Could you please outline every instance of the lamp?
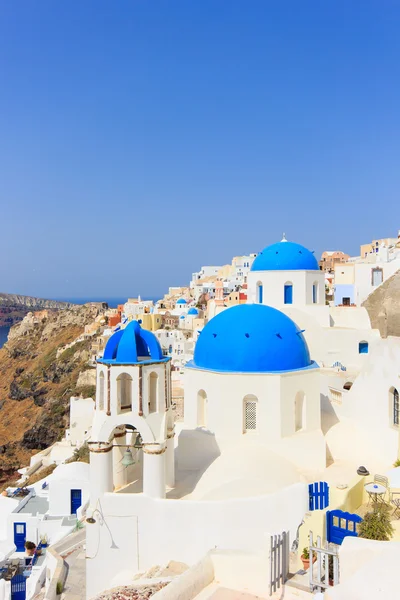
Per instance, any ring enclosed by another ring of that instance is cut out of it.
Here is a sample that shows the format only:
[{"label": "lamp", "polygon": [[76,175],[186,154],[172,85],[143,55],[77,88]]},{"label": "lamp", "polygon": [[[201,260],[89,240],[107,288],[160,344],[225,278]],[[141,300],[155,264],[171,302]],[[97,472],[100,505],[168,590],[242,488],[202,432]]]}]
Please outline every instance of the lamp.
[{"label": "lamp", "polygon": [[121,462],[123,466],[127,467],[132,465],[135,464],[131,451],[128,447],[125,452]]}]

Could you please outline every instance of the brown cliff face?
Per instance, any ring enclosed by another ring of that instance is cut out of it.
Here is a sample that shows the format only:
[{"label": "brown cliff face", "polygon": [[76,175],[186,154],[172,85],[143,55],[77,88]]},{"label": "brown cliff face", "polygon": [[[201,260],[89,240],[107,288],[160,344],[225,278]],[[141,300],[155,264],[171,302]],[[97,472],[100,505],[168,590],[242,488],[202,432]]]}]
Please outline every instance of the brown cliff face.
[{"label": "brown cliff face", "polygon": [[49,310],[38,313],[29,313],[22,322],[16,325],[11,330],[8,342],[0,351],[0,482],[8,480],[15,475],[17,469],[28,464],[30,456],[37,450],[44,449],[62,437],[68,422],[68,411],[70,395],[91,395],[93,390],[78,388],[77,383],[79,373],[87,369],[91,339],[85,339],[57,354],[57,351],[73,341],[83,333],[85,325],[92,323],[100,313],[99,307],[87,306],[80,306],[58,311]]}]

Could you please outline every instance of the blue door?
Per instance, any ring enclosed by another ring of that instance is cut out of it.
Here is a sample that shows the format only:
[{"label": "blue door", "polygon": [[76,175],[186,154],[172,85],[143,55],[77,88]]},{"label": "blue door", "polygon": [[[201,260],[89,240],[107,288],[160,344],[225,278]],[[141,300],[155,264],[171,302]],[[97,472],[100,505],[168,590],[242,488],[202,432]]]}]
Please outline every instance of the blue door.
[{"label": "blue door", "polygon": [[71,489],[71,514],[76,514],[78,508],[81,506],[82,502],[82,491],[79,489]]},{"label": "blue door", "polygon": [[290,284],[286,284],[284,287],[284,303],[287,304],[292,304],[293,302],[293,286]]},{"label": "blue door", "polygon": [[26,578],[21,574],[14,576],[11,580],[11,600],[25,600],[26,596]]},{"label": "blue door", "polygon": [[327,518],[327,541],[340,545],[345,537],[350,536],[357,537],[358,535],[357,526],[363,519],[358,515],[338,510],[334,510],[332,511],[327,511],[326,520]]},{"label": "blue door", "polygon": [[25,550],[26,532],[26,523],[19,523],[15,522],[14,525],[14,543],[16,547],[16,551],[19,552],[24,552]]}]

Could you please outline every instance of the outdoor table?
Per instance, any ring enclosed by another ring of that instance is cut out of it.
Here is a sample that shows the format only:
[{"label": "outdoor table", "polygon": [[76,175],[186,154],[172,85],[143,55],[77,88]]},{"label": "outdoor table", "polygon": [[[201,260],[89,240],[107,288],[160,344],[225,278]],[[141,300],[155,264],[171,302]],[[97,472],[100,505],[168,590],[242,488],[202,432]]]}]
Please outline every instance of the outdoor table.
[{"label": "outdoor table", "polygon": [[[376,483],[369,483],[365,485],[365,489],[374,502],[378,502],[378,497],[379,497],[385,494],[387,490],[386,487],[380,484]],[[382,500],[380,497],[379,499]]]}]

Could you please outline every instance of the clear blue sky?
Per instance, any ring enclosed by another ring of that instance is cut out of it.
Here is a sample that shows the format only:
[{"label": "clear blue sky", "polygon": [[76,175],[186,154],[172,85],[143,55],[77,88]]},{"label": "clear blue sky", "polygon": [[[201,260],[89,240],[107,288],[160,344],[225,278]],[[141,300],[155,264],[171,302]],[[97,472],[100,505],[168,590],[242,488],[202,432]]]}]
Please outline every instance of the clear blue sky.
[{"label": "clear blue sky", "polygon": [[319,253],[325,249],[342,249],[354,255],[360,243],[382,236],[396,235],[400,222],[400,1],[391,0],[110,0],[6,1],[0,1],[0,241],[1,247],[0,290],[49,297],[159,295],[170,285],[185,284],[201,264],[224,264],[237,254],[257,251],[281,238],[282,233]]}]

